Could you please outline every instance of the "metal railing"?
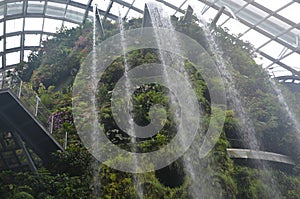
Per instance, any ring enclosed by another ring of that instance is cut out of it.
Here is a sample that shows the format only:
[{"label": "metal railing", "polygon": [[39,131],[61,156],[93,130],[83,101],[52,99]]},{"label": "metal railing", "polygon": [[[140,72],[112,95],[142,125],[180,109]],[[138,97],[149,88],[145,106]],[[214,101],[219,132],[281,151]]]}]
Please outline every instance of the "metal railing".
[{"label": "metal railing", "polygon": [[53,132],[54,117],[48,109],[44,106],[39,97],[35,92],[28,84],[28,83],[23,82],[17,75],[12,72],[7,73],[7,72],[1,74],[0,81],[0,90],[3,89],[9,89],[14,92],[14,93],[25,106],[35,117],[37,119],[44,125],[52,135]]}]

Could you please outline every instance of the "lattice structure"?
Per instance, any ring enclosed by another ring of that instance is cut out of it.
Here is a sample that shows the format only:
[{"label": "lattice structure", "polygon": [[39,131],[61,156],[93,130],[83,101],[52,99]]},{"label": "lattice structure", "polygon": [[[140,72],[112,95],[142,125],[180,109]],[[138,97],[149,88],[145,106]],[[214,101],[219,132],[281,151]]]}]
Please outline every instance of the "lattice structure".
[{"label": "lattice structure", "polygon": [[[276,76],[287,75],[295,75],[299,76],[300,64],[299,66],[300,54],[300,28],[299,24],[300,20],[297,10],[300,10],[300,0],[284,0],[273,2],[266,0],[172,0],[155,0],[165,5],[171,16],[172,15],[179,17],[184,15],[188,5],[192,5],[194,12],[200,13],[208,19],[213,19],[220,9],[225,6],[224,15],[217,21],[217,25],[223,27],[228,27],[230,32],[237,35],[242,39],[248,40],[255,45],[257,51],[264,59],[264,66],[268,69],[272,69],[272,74]],[[113,20],[117,20],[118,12],[121,11],[123,18],[138,17],[142,17],[146,0],[35,0],[0,0],[0,70],[12,68],[22,60],[26,60],[27,56],[32,49],[41,46],[41,42],[54,33],[62,26],[72,27],[83,23],[88,17],[92,15],[93,5],[97,4],[101,18],[109,18]]]},{"label": "lattice structure", "polygon": [[34,160],[35,158],[36,162],[40,162],[40,161],[35,154],[34,158],[33,157],[32,152],[26,145],[19,135],[16,133],[4,131],[0,131],[0,170],[27,170],[30,168],[33,172],[37,172],[36,164]]},{"label": "lattice structure", "polygon": [[[33,172],[37,171],[34,160],[39,158],[45,163],[50,161],[50,154],[58,150],[63,151],[63,149],[57,141],[51,135],[53,128],[54,117],[43,105],[34,91],[32,90],[15,75],[11,74],[0,81],[0,170],[9,169],[21,170],[29,167]],[[34,159],[32,157],[32,154],[36,154]]]}]

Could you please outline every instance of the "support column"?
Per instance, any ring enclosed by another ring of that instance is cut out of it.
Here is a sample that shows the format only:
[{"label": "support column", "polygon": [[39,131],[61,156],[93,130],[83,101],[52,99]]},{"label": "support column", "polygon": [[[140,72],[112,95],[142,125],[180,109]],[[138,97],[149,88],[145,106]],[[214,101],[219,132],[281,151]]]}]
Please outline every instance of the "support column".
[{"label": "support column", "polygon": [[25,143],[24,142],[17,132],[16,133],[14,130],[13,135],[18,143],[21,147],[25,156],[26,156],[27,162],[28,160],[29,166],[30,168],[33,173],[38,174],[38,172],[34,162],[29,152],[26,147]]}]

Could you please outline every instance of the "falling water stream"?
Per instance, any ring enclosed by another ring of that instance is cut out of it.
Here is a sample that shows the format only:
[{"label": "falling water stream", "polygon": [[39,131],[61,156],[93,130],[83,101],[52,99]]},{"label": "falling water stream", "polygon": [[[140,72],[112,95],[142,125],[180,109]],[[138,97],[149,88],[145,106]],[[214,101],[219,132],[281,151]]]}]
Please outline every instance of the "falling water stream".
[{"label": "falling water stream", "polygon": [[[153,3],[146,3],[150,14],[152,25],[154,32],[159,52],[160,60],[162,64],[163,70],[163,77],[168,87],[172,87],[172,84],[176,84],[183,93],[187,89],[182,86],[174,79],[168,75],[166,68],[169,67],[175,68],[178,71],[187,79],[187,74],[184,67],[184,62],[183,58],[177,56],[177,55],[163,51],[162,49],[169,49],[166,47],[171,47],[171,49],[176,49],[180,54],[180,44],[176,37],[175,30],[171,22],[170,16],[161,8],[159,4]],[[201,143],[194,143],[182,158],[185,172],[185,174],[191,181],[189,187],[189,194],[191,198],[208,198],[216,195],[215,199],[220,196],[220,187],[215,186],[212,178],[213,168],[212,164],[211,170],[207,170],[205,164],[201,160],[197,151]],[[180,109],[176,105],[176,100],[174,96],[169,93],[168,96],[170,100],[171,106],[175,107],[174,110],[174,119],[177,125],[177,130],[181,128],[180,115]],[[164,28],[168,29],[169,37],[165,38],[162,35],[160,28]],[[182,146],[186,145],[186,140],[184,136],[180,141]]]},{"label": "falling water stream", "polygon": [[216,42],[214,37],[211,33],[211,30],[205,19],[201,15],[197,15],[198,19],[203,29],[204,33],[209,45],[211,51],[214,57],[219,71],[227,88],[227,96],[229,96],[236,111],[240,120],[240,129],[242,136],[242,140],[244,140],[244,144],[251,149],[255,150],[259,150],[259,144],[257,139],[255,135],[256,134],[253,122],[246,112],[243,102],[241,101],[241,97],[236,88],[234,83],[233,78],[230,73],[226,66],[225,61],[222,56],[222,52],[219,48]]},{"label": "falling water stream", "polygon": [[[180,49],[180,44],[176,37],[175,30],[169,17],[158,4],[150,3],[147,4],[158,48],[159,55],[163,68],[163,77],[166,85],[172,87],[172,84],[176,84],[176,88],[186,90],[182,85],[182,89],[175,78],[170,77],[167,71],[167,67],[172,67],[186,77],[186,73],[184,67],[184,60],[176,55],[163,50],[170,46],[175,49]],[[235,86],[234,80],[230,73],[222,56],[222,52],[219,48],[206,21],[200,16],[197,17],[203,29],[211,51],[215,59],[218,69],[227,88],[227,96],[229,96],[233,107],[238,116],[240,123],[240,128],[241,138],[244,142],[245,146],[253,150],[259,150],[260,146],[257,139],[253,122],[246,111],[240,95]],[[222,192],[221,187],[216,186],[213,179],[214,162],[203,163],[195,151],[200,143],[194,143],[189,150],[182,158],[185,169],[185,175],[191,179],[189,190],[191,198],[222,198]],[[121,41],[121,45],[123,52],[125,85],[126,101],[128,110],[132,110],[132,104],[129,99],[131,98],[130,93],[131,81],[128,75],[130,68],[127,59],[127,53],[126,36],[123,21],[120,15],[119,22]],[[96,58],[96,20],[94,17],[93,38],[93,48],[92,53],[93,59],[91,71],[91,78],[93,90],[96,90],[97,85],[96,76],[97,59]],[[299,134],[300,127],[293,114],[290,110],[280,90],[275,83],[271,80],[272,85],[277,94],[279,100],[285,108],[290,118],[294,123]],[[174,118],[177,129],[181,128],[180,118],[181,116],[179,106],[173,94],[169,92],[168,96],[174,111]],[[276,183],[272,177],[271,173],[267,173],[264,180],[275,194],[274,198],[280,198],[280,193]],[[140,184],[138,174],[133,174],[133,180],[134,186],[140,199],[144,198],[143,193],[143,188]],[[135,135],[135,129],[133,117],[129,117],[129,126],[127,130],[131,135]],[[97,115],[96,104],[96,97],[92,94],[91,99],[93,106],[92,111],[95,116]],[[163,38],[160,32],[160,28],[168,29],[170,36],[167,38]],[[132,151],[136,153],[136,137],[131,136]],[[94,130],[98,124],[97,118],[93,119]],[[180,142],[184,145],[186,141],[183,136]],[[135,162],[135,165],[138,169],[139,163]],[[210,171],[206,164],[210,164]],[[97,169],[95,165],[94,172],[97,172]],[[261,167],[266,167],[261,162]],[[96,136],[98,132],[93,132]],[[94,12],[96,7],[95,5]]]},{"label": "falling water stream", "polygon": [[[96,26],[96,12],[97,6],[96,3],[93,7],[93,35],[92,57],[92,64],[90,76],[91,76],[91,80],[90,81],[93,92],[97,87],[97,81],[98,83],[96,76],[97,65],[96,48],[96,37],[97,33]],[[93,129],[94,129],[92,133],[93,143],[97,144],[96,138],[97,138],[99,132],[98,131],[98,126],[97,109],[96,96],[95,94],[91,94],[92,110],[93,120],[92,125],[93,123]],[[93,172],[93,180],[92,178],[94,188],[92,193],[96,196],[100,196],[100,186],[101,184],[99,176],[99,163],[96,159],[92,164]]]},{"label": "falling water stream", "polygon": [[[128,108],[128,110],[132,110],[132,104],[130,100],[131,99],[130,92],[130,88],[132,88],[131,80],[130,79],[128,75],[130,68],[128,64],[127,55],[127,46],[126,42],[125,29],[122,17],[121,18],[121,14],[119,11],[119,24],[121,39],[121,45],[123,53],[124,67],[125,88],[125,92],[126,96],[125,97],[126,101],[126,105]],[[134,188],[136,189],[139,199],[143,199],[143,188],[144,187],[140,186],[139,174],[133,174],[133,180]],[[136,135],[135,130],[133,116],[131,115],[128,122],[129,122],[129,127],[125,130],[131,135]],[[131,150],[136,153],[136,137],[132,136],[130,141],[131,141],[132,146]],[[136,168],[135,170],[138,170],[138,163],[136,159],[134,159],[135,163],[134,164]]]},{"label": "falling water stream", "polygon": [[[249,148],[253,150],[259,150],[260,146],[259,142],[256,137],[256,133],[252,119],[249,117],[247,112],[244,107],[244,103],[240,100],[242,99],[238,91],[235,87],[235,82],[229,70],[227,69],[226,62],[223,58],[223,52],[219,48],[209,26],[205,20],[202,15],[198,15],[197,17],[206,37],[210,49],[215,59],[218,69],[225,84],[227,88],[227,95],[230,99],[233,107],[239,119],[239,126],[242,140],[244,145]],[[261,161],[258,161],[259,166],[263,169],[265,173],[260,177],[262,181],[266,183],[271,189],[274,198],[280,198],[281,194],[278,188],[278,184],[274,179],[271,172],[267,168],[267,164]]]},{"label": "falling water stream", "polygon": [[296,131],[298,136],[297,135],[298,139],[300,135],[300,125],[296,118],[295,114],[292,112],[288,104],[287,103],[285,98],[281,90],[273,79],[269,78],[269,82],[271,83],[272,87],[276,93],[278,99],[281,104],[284,108],[287,113],[289,118],[292,122]]}]

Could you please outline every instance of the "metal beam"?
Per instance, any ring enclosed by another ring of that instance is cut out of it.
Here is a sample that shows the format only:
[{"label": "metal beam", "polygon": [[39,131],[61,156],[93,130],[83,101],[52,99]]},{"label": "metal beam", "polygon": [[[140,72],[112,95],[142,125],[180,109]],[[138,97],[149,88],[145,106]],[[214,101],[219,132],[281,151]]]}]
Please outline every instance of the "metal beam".
[{"label": "metal beam", "polygon": [[258,3],[257,3],[254,1],[249,0],[245,0],[245,1],[250,3],[252,5],[260,9],[261,10],[265,11],[267,13],[271,13],[272,15],[273,16],[282,21],[286,23],[291,26],[295,27],[296,29],[300,30],[300,27],[297,27],[297,24],[286,18],[278,14],[278,13],[271,10],[263,6]]},{"label": "metal beam", "polygon": [[[19,31],[8,33],[7,32],[6,37],[8,37],[20,35],[23,33],[28,34],[44,34],[51,35],[55,35],[56,33],[51,32],[47,32],[36,30],[27,30],[22,31]],[[3,36],[2,38],[4,38]]]},{"label": "metal beam", "polygon": [[94,13],[96,16],[95,15],[97,27],[99,28],[99,30],[101,37],[104,37],[105,35],[101,20],[99,11],[98,10],[97,8],[95,13]]},{"label": "metal beam", "polygon": [[29,166],[32,172],[36,174],[38,174],[37,168],[28,150],[27,149],[27,148],[24,142],[17,132],[12,132],[14,137],[15,137],[17,142],[21,147],[27,160],[29,164]]},{"label": "metal beam", "polygon": [[[6,48],[6,21],[4,21],[3,24],[3,49],[5,52]],[[2,68],[5,68],[6,66],[6,56],[4,53],[2,56]],[[7,15],[7,5],[4,5],[4,18],[8,17],[7,16],[6,13]],[[4,75],[2,75],[2,82],[4,82]]]},{"label": "metal beam", "polygon": [[83,25],[85,23],[87,18],[88,18],[89,8],[89,6],[90,8],[93,0],[89,0],[85,8],[85,12],[84,16]]},{"label": "metal beam", "polygon": [[[55,19],[57,20],[64,21],[80,25],[81,24],[82,24],[81,22],[79,23],[80,22],[67,18],[62,17],[64,16],[60,17],[52,16],[46,16],[48,15],[44,16],[43,14],[28,14],[24,17],[35,18]],[[16,14],[18,15],[13,15],[7,16],[7,17],[0,20],[0,23],[8,20],[11,20],[23,18],[23,14]]]},{"label": "metal beam", "polygon": [[109,14],[112,7],[114,2],[111,0],[110,1],[110,2],[106,10],[104,15],[104,19],[105,19],[107,18],[108,12]]},{"label": "metal beam", "polygon": [[133,10],[141,14],[143,14],[143,11],[138,8],[135,7],[131,5],[131,4],[121,0],[112,0],[112,1],[124,6]]},{"label": "metal beam", "polygon": [[162,3],[167,6],[183,14],[185,14],[185,11],[181,9],[180,9],[176,6],[167,2],[163,0],[155,0],[158,2]]},{"label": "metal beam", "polygon": [[[292,80],[293,83],[295,83],[295,79],[296,80],[300,82],[300,77],[298,76],[291,75],[289,76],[279,76],[275,78],[279,81],[283,81],[284,82],[288,80]],[[298,84],[300,84],[299,82]]]},{"label": "metal beam", "polygon": [[281,61],[277,60],[271,56],[259,50],[257,52],[263,56],[264,57],[268,59],[274,63],[275,63],[287,70],[291,72],[292,74],[300,76],[300,72],[283,63]]},{"label": "metal beam", "polygon": [[24,46],[24,48],[18,47],[4,50],[6,51],[4,52],[0,52],[0,56],[3,56],[9,53],[18,52],[23,49],[24,50],[34,50],[40,47],[41,46]]},{"label": "metal beam", "polygon": [[174,13],[173,15],[176,15],[178,11],[178,9],[181,9],[182,7],[188,0],[184,0],[182,4],[181,2],[181,4],[178,8]]},{"label": "metal beam", "polygon": [[[300,54],[300,49],[298,49],[292,45],[289,44],[283,41],[278,38],[274,37],[275,36],[267,32],[261,28],[260,28],[256,26],[252,26],[254,25],[245,20],[237,16],[239,21],[245,25],[249,27],[252,27],[252,29],[257,31],[258,32],[271,39],[272,39],[277,42]],[[213,4],[207,0],[198,0],[209,5],[213,8],[217,10],[220,9],[220,6]],[[231,13],[225,9],[224,12],[226,15],[231,16]]]},{"label": "metal beam", "polygon": [[126,20],[128,15],[130,11],[133,6],[133,4],[134,4],[136,0],[133,0],[130,7],[128,9],[124,17],[123,16],[123,20]]},{"label": "metal beam", "polygon": [[[107,16],[107,18],[109,18],[115,21],[119,20],[118,19],[118,16],[114,15],[115,14],[108,13]],[[100,9],[98,9],[98,12],[103,16],[105,13],[106,12]],[[93,7],[91,6],[88,8],[90,12],[93,12]]]}]

